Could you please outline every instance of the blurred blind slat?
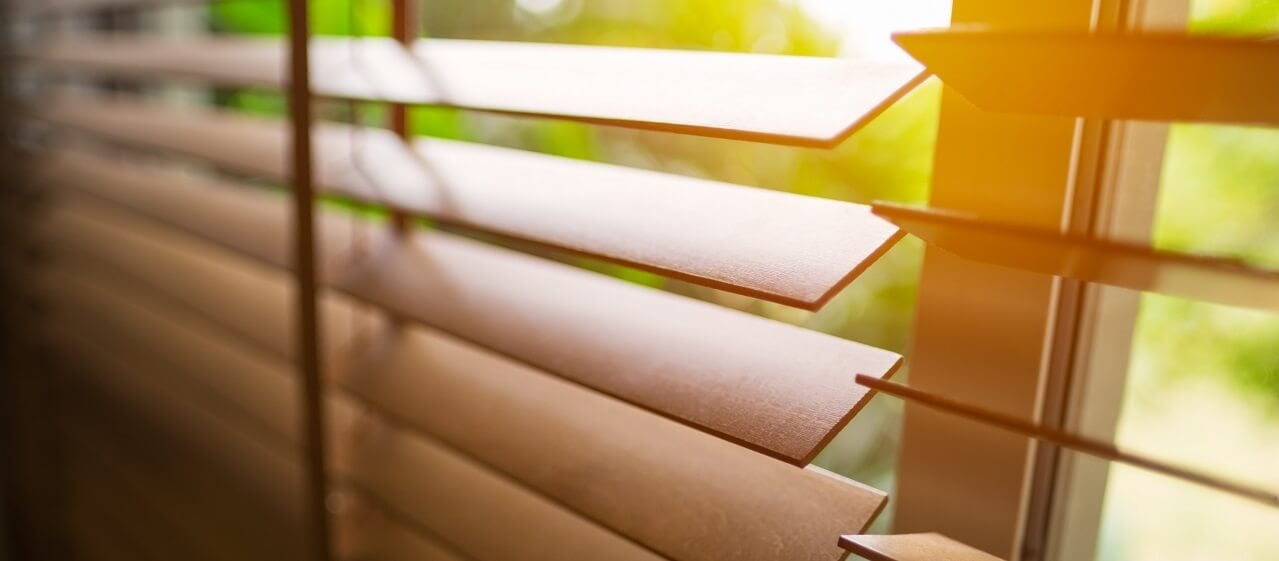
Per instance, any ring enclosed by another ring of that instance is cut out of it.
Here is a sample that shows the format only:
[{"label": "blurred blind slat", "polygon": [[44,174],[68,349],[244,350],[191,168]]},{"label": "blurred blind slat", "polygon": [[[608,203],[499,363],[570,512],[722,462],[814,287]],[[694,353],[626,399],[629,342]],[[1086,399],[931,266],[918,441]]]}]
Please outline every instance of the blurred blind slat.
[{"label": "blurred blind slat", "polygon": [[[144,476],[147,487],[156,495],[170,497],[182,506],[184,514],[210,533],[238,559],[261,561],[280,558],[299,547],[298,535],[279,530],[279,525],[261,516],[265,509],[247,509],[245,496],[230,486],[212,469],[220,463],[215,459],[193,459],[189,450],[164,431],[153,431],[154,427],[168,426],[133,422],[117,408],[108,410],[102,402],[106,395],[95,395],[92,400],[75,399],[76,407],[63,415],[64,430],[97,443],[120,458],[131,471]],[[72,353],[64,355],[72,366],[86,370],[95,367]],[[91,453],[77,455],[89,463],[95,458]]]},{"label": "blurred blind slat", "polygon": [[12,0],[14,14],[28,17],[33,16],[50,16],[73,15],[91,12],[95,10],[104,10],[124,8],[149,8],[167,6],[193,6],[208,3],[209,0]]},{"label": "blurred blind slat", "polygon": [[1101,283],[1144,291],[1151,291],[1235,306],[1279,310],[1279,271],[1257,268],[1239,260],[1205,257],[1156,250],[1150,247],[1065,234],[1007,223],[993,222],[951,211],[878,204],[874,211],[930,243],[963,257],[1007,267]]},{"label": "blurred blind slat", "polygon": [[100,473],[107,486],[119,489],[122,497],[112,504],[118,508],[136,505],[145,515],[147,527],[154,529],[148,535],[174,534],[176,543],[182,544],[184,550],[197,552],[194,559],[232,561],[240,557],[243,544],[236,544],[233,549],[227,546],[224,536],[217,536],[212,529],[198,523],[192,515],[191,505],[181,503],[175,495],[160,491],[153,481],[164,476],[146,469],[127,455],[106,445],[87,426],[75,426],[63,421],[64,433],[71,454],[84,459],[80,464],[87,469]]},{"label": "blurred blind slat", "polygon": [[[421,140],[411,149],[392,133],[381,130],[358,131],[343,125],[318,125],[316,132],[320,188],[362,201],[425,215],[436,219],[610,260],[714,287],[810,309],[819,308],[900,238],[899,230],[871,213],[867,206],[493,147],[435,139]],[[148,105],[78,101],[44,105],[39,114],[47,120],[134,145],[191,155],[238,172],[280,181],[287,178],[286,128],[281,121],[203,110],[168,110]],[[92,174],[85,164],[69,157],[57,164]]]},{"label": "blurred blind slat", "polygon": [[[431,533],[418,535],[417,542],[432,536],[447,536],[449,543],[478,560],[499,561],[517,556],[537,560],[602,558],[637,561],[652,561],[658,558],[635,545],[535,495],[429,439],[420,438],[400,429],[386,428],[369,435],[368,423],[356,419],[352,403],[338,395],[329,399],[330,414],[345,418],[331,421],[332,437],[337,443],[332,464],[342,482],[374,495],[378,503],[412,518]],[[180,310],[146,302],[148,298],[90,271],[77,277],[91,280],[99,289],[82,286],[59,295],[83,310],[77,325],[98,326],[96,342],[133,357],[134,366],[150,372],[168,370],[173,383],[186,384],[187,398],[171,400],[207,409],[220,417],[257,430],[258,442],[289,458],[289,446],[298,444],[296,400],[286,401],[294,383],[288,370],[279,367],[270,372],[217,370],[234,344],[191,349],[191,339],[211,337],[190,328],[200,322]],[[158,329],[170,334],[175,344],[158,347],[147,342]],[[173,369],[169,364],[185,360],[193,365],[185,369]],[[277,396],[275,400],[264,400],[261,395]],[[166,418],[163,423],[174,424],[180,421]],[[361,528],[354,528],[356,537],[364,533]],[[215,390],[202,393],[195,386]],[[243,453],[229,457],[254,457]],[[220,377],[236,378],[230,383]]]},{"label": "blurred blind slat", "polygon": [[871,561],[1000,561],[999,558],[953,540],[940,534],[929,533],[923,534],[880,535],[845,535],[840,538],[840,545],[850,552]]},{"label": "blurred blind slat", "polygon": [[[390,38],[312,40],[313,87],[319,96],[452,106],[514,114],[576,119],[591,122],[683,133],[815,146],[831,145],[847,137],[924,79],[916,62],[882,63],[848,59],[441,39],[419,40],[408,50]],[[271,39],[232,39],[168,40],[115,38],[51,44],[23,51],[27,59],[85,67],[89,72],[195,78],[230,85],[276,88],[285,86],[285,43]]]},{"label": "blurred blind slat", "polygon": [[901,33],[894,36],[898,43],[954,89],[984,110],[1113,119],[1210,122],[1279,126],[1279,79],[1279,43],[1271,37],[1210,36],[1179,33],[1126,34],[1031,30],[994,30],[982,28],[954,28],[943,31]]},{"label": "blurred blind slat", "polygon": [[[443,234],[426,232],[402,240],[383,229],[368,232],[369,244],[358,256],[335,244],[324,244],[326,277],[345,292],[390,310],[767,454],[804,466],[863,404],[867,392],[852,379],[851,372],[885,377],[899,366],[900,355],[653,290],[628,285],[579,270]],[[283,241],[287,208],[279,197],[103,161],[91,181],[67,181],[60,184],[89,191],[151,217],[277,265],[288,264]],[[46,180],[53,181],[60,168],[52,168]],[[350,227],[347,219],[330,220]]]},{"label": "blurred blind slat", "polygon": [[[358,361],[338,382],[395,417],[456,449],[489,464],[558,501],[664,552],[672,559],[705,559],[733,543],[746,546],[753,540],[737,531],[711,531],[706,520],[726,520],[736,529],[752,529],[746,536],[761,536],[785,528],[785,551],[817,558],[837,552],[819,537],[842,527],[863,527],[885,502],[882,494],[819,472],[794,469],[563,382],[429,331],[415,329],[402,332],[373,332],[368,358]],[[163,234],[123,223],[116,231],[147,233],[144,242],[63,219],[61,228],[80,228],[60,236],[70,244],[99,247],[108,257],[113,251],[127,256],[139,276],[147,276],[149,268],[190,271],[176,278],[198,278],[225,289],[202,306],[211,309],[241,309],[239,329],[250,330],[254,320],[285,314],[284,301],[251,311],[233,301],[241,295],[272,293],[259,282],[236,281],[219,272],[209,257],[188,247],[168,255],[145,246],[163,242]],[[202,359],[200,371],[227,394],[227,402],[257,405],[261,417],[288,421],[289,414],[278,414],[258,395],[289,395],[285,388],[253,390],[266,382],[251,371],[219,375],[218,360]],[[412,482],[423,467],[406,459],[392,461],[378,453],[386,439],[374,451],[353,450],[350,457],[377,473],[360,479],[384,482],[391,497],[422,484]],[[152,326],[116,326],[141,338],[158,330],[178,333],[181,317],[163,326],[165,313],[152,318]],[[592,472],[596,484],[590,494],[579,493],[571,481],[550,474],[570,474]],[[178,281],[168,288],[170,294],[185,292],[187,302],[200,306],[201,289]],[[154,351],[178,359],[199,354],[178,344]],[[119,306],[101,315],[124,321],[139,314]],[[742,559],[771,554],[761,545],[737,556]],[[420,406],[430,396],[449,396],[428,409]],[[241,378],[237,381],[217,380],[217,376]],[[420,500],[408,504],[433,504],[437,501]],[[575,434],[573,442],[556,436]],[[652,508],[651,516],[635,517]]]}]

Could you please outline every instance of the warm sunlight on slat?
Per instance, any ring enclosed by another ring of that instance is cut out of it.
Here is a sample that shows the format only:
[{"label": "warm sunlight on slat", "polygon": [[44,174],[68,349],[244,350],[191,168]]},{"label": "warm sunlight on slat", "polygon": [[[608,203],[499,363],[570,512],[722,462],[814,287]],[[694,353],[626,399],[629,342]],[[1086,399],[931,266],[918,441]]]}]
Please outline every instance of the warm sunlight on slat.
[{"label": "warm sunlight on slat", "polygon": [[[806,465],[867,401],[867,391],[852,380],[855,373],[887,377],[901,362],[897,354],[674,295],[622,283],[606,277],[442,233],[421,233],[402,239],[371,230],[367,249],[356,255],[332,243],[322,243],[327,281],[359,298],[651,410],[796,465]],[[287,208],[279,196],[113,163],[126,173],[101,173],[90,183],[65,178],[60,184],[87,191],[279,267],[289,265],[283,233],[287,227]],[[325,223],[349,225],[355,220],[329,217]],[[653,361],[654,356],[678,356],[678,361]],[[576,343],[584,339],[598,342],[588,347]]]},{"label": "warm sunlight on slat", "polygon": [[[314,39],[311,63],[315,93],[320,96],[450,106],[505,113],[575,119],[590,122],[701,135],[815,146],[832,146],[861,127],[926,78],[914,62],[867,62],[852,59],[440,39],[418,40],[409,51],[391,39],[356,39]],[[24,59],[70,65],[92,72],[193,79],[231,85],[277,88],[286,86],[284,42],[264,39],[204,39],[183,41],[115,38],[56,43],[23,51]]]},{"label": "warm sunlight on slat", "polygon": [[992,30],[981,28],[954,28],[950,30],[896,34],[897,42],[941,78],[943,82],[984,110],[1113,119],[1229,123],[1279,126],[1279,41],[1265,37],[1224,37],[1178,33],[1102,34],[1032,30]]},{"label": "warm sunlight on slat", "polygon": [[[700,284],[808,309],[821,307],[893,245],[903,234],[889,222],[872,215],[868,206],[538,154],[531,152],[437,139],[421,139],[409,147],[391,132],[379,129],[357,130],[342,124],[316,126],[318,181],[322,190],[456,224],[629,265]],[[207,110],[177,110],[139,104],[76,101],[53,105],[39,112],[43,119],[135,145],[194,156],[239,172],[282,181],[288,177],[284,122]],[[66,158],[57,165],[70,167],[87,178],[97,171],[84,162]]]}]

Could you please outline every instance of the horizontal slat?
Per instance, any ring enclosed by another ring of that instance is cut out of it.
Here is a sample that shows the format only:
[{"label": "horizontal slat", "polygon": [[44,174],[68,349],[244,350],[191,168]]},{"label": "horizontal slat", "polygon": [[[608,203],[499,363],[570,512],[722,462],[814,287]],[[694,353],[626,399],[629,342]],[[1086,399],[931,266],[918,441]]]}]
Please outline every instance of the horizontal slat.
[{"label": "horizontal slat", "polygon": [[[797,470],[527,368],[426,330],[410,328],[398,334],[373,330],[363,340],[379,342],[366,360],[355,362],[338,382],[404,421],[584,514],[667,554],[672,559],[751,559],[783,549],[788,558],[839,558],[830,536],[864,526],[884,503],[883,494],[814,470]],[[392,475],[370,476],[371,481],[413,481],[423,463],[440,454],[410,443],[394,445],[387,452],[355,455],[368,460],[365,468]],[[229,301],[260,289],[257,284],[226,284],[199,254],[189,250],[158,258],[186,262],[191,274],[226,289],[206,307],[242,308]],[[62,238],[119,248],[138,256],[132,264],[145,267],[146,248],[138,242],[127,243],[104,230],[85,228]],[[238,325],[285,312],[282,303],[232,321]],[[422,490],[421,499],[409,499],[409,504],[440,504],[439,491]],[[161,234],[145,234],[146,244],[160,243]],[[393,486],[385,492],[405,495],[409,490]],[[383,454],[407,454],[396,461]]]},{"label": "horizontal slat", "polygon": [[1233,37],[1168,33],[1125,34],[963,28],[940,31],[898,33],[893,38],[946,83],[978,106],[988,110],[1097,118],[1253,124],[1279,126],[1279,79],[1279,42],[1267,37]]},{"label": "horizontal slat", "polygon": [[[337,237],[324,233],[327,280],[351,295],[621,399],[794,464],[805,466],[866,402],[866,391],[852,381],[855,373],[886,377],[900,365],[900,356],[890,352],[616,280],[445,234],[425,232],[399,239],[383,228],[371,230],[366,250],[342,252]],[[103,163],[88,182],[71,182],[70,187],[83,189],[251,257],[284,267],[289,263],[286,244],[287,209],[282,198],[155,171]],[[325,224],[351,225],[346,219],[329,215]],[[345,273],[336,273],[344,259],[350,265]]]},{"label": "horizontal slat", "polygon": [[[380,512],[375,511],[368,514],[369,519],[363,520],[358,532],[349,546],[351,559],[373,561],[467,561],[471,558],[455,552],[439,543],[411,530],[410,526],[393,522]],[[534,559],[532,555],[525,559]]]},{"label": "horizontal slat", "polygon": [[[73,385],[83,393],[61,412],[62,422],[71,425],[66,429],[83,433],[118,457],[127,459],[135,472],[143,474],[156,495],[180,504],[184,515],[230,550],[236,559],[267,560],[291,557],[300,546],[302,537],[298,531],[280,531],[278,519],[266,509],[254,506],[246,495],[235,492],[227,484],[222,461],[236,459],[218,450],[202,451],[167,428],[168,424],[141,417],[140,412],[109,403],[113,395],[97,391],[91,383],[78,382]],[[60,359],[72,367],[87,370],[109,369],[115,361],[90,364],[77,354],[75,345],[61,343],[58,347]]]},{"label": "horizontal slat", "polygon": [[195,505],[190,505],[158,483],[166,476],[156,472],[118,448],[108,447],[97,432],[85,422],[67,423],[65,418],[59,420],[63,432],[60,438],[68,463],[98,473],[115,488],[119,488],[122,500],[114,503],[121,506],[132,505],[145,513],[156,534],[172,533],[185,547],[183,558],[231,560],[252,558],[227,536],[214,533],[218,527]]},{"label": "horizontal slat", "polygon": [[[504,113],[574,119],[597,123],[721,137],[829,147],[847,137],[926,78],[914,62],[874,62],[849,59],[443,39],[420,39],[409,50],[389,38],[340,39],[324,38],[312,40],[311,57],[313,89],[318,96],[450,106]],[[286,84],[286,52],[283,40],[259,38],[157,39],[102,38],[49,44],[23,52],[26,58],[119,73],[184,77],[232,85],[279,88]]]},{"label": "horizontal slat", "polygon": [[[81,313],[56,318],[54,339],[62,349],[85,359],[93,368],[88,368],[79,381],[116,401],[120,407],[139,412],[158,426],[181,435],[185,450],[197,449],[223,459],[218,464],[229,493],[244,497],[255,497],[257,501],[243,505],[267,508],[276,516],[300,527],[300,523],[290,520],[298,514],[301,502],[300,471],[286,456],[293,451],[279,449],[253,438],[230,421],[205,408],[191,406],[189,399],[162,378],[175,376],[135,349],[112,345],[102,338],[111,334],[114,326]],[[60,308],[58,312],[70,312],[70,308]]]},{"label": "horizontal slat", "polygon": [[[445,222],[592,256],[717,288],[808,309],[820,308],[900,238],[900,230],[872,214],[868,206],[475,144],[434,139],[422,140],[410,147],[389,131],[328,124],[316,126],[318,182],[323,190],[433,218]],[[284,182],[288,177],[287,128],[278,120],[207,110],[162,108],[138,103],[65,101],[42,108],[38,114],[47,120],[132,144],[192,156],[244,173]],[[56,165],[64,173],[90,173],[87,165],[70,157]]]},{"label": "horizontal slat", "polygon": [[[612,400],[595,398],[570,384],[425,332],[388,333],[369,361],[356,363],[346,383],[373,402],[382,404],[408,422],[424,428],[453,447],[474,456],[674,560],[712,560],[839,559],[843,557],[830,539],[844,528],[865,528],[886,502],[882,493],[812,467],[801,471]],[[447,396],[423,408],[423,396]],[[382,462],[374,467],[395,470],[395,462]]]},{"label": "horizontal slat", "polygon": [[[440,445],[392,427],[382,428],[372,440],[366,421],[355,422],[354,411],[347,407],[346,422],[329,423],[336,475],[379,497],[379,503],[392,506],[474,559],[482,561],[504,561],[515,558],[539,561],[614,559],[621,561],[655,561],[661,558]],[[191,366],[183,371],[184,383],[212,388],[222,399],[212,400],[207,392],[192,398],[218,405],[225,413],[240,416],[273,437],[263,442],[299,442],[294,423],[281,422],[297,416],[296,400],[270,402],[261,396],[285,396],[297,387],[282,364],[268,371],[221,369],[238,352],[221,336],[222,345],[209,345],[206,337],[191,329],[200,322],[177,309],[145,304],[149,297],[108,278],[90,274],[78,276],[94,282],[65,288],[59,294],[78,311],[79,325],[97,326],[103,340],[141,364],[168,364],[180,361]],[[353,547],[366,551],[371,545],[384,554],[395,554],[392,543],[370,544],[362,529],[352,532]],[[258,316],[283,315],[283,305],[261,309]],[[215,306],[235,300],[225,296],[206,305]],[[164,345],[155,345],[156,333],[165,333]],[[330,411],[342,402],[330,398]],[[373,530],[398,535],[402,530]]]},{"label": "horizontal slat", "polygon": [[[96,524],[105,526],[110,536],[109,550],[128,550],[135,560],[146,561],[179,558],[204,561],[197,553],[187,551],[174,541],[172,536],[149,525],[155,522],[145,517],[134,502],[137,498],[125,495],[109,478],[103,477],[101,473],[77,462],[69,462],[68,467],[63,471],[62,488],[67,505],[73,517],[82,517]],[[79,552],[91,559],[99,554],[95,551]]]},{"label": "horizontal slat", "polygon": [[133,7],[142,9],[174,5],[197,5],[206,3],[210,0],[13,0],[11,4],[16,15],[28,16],[53,15],[72,15],[78,13],[86,13],[96,10]]},{"label": "horizontal slat", "polygon": [[[231,415],[236,423],[249,422],[264,443],[278,447],[271,451],[295,466],[297,437],[293,428],[298,412],[293,397],[298,391],[283,364],[268,372],[261,369],[236,370],[232,364],[247,361],[242,351],[226,350],[227,339],[214,341],[189,327],[200,320],[182,314],[160,315],[135,304],[142,299],[108,279],[95,275],[93,269],[71,268],[79,272],[77,279],[93,279],[92,284],[60,282],[72,286],[52,287],[63,307],[73,307],[75,316],[61,319],[93,334],[95,349],[110,348],[114,359],[127,355],[133,372],[116,376],[164,376],[177,392],[187,391],[186,398],[173,399],[188,409],[209,407],[210,412]],[[403,527],[375,510],[358,517],[346,511],[336,516],[339,543],[350,558],[384,561],[402,559],[464,561],[438,544]],[[265,478],[278,463],[265,461],[261,453],[247,453],[241,448],[227,449],[225,440],[193,439],[191,418],[154,418],[161,426],[187,429],[182,438],[216,457],[247,459],[255,462]],[[191,468],[162,473],[142,472],[146,479],[141,485],[156,487],[147,497],[165,501],[180,496],[190,498],[183,488],[162,485],[168,477],[176,476],[190,482]],[[197,524],[210,524],[198,506],[190,505],[170,514],[178,520],[193,519]],[[330,439],[348,441],[352,423],[331,423]],[[331,399],[330,405],[349,418],[354,412],[349,403]],[[610,551],[592,551],[590,557],[569,557],[564,559],[594,559],[609,555]],[[276,483],[292,486],[302,475],[293,468],[289,480]],[[220,533],[214,543],[225,546],[228,536]],[[494,530],[489,539],[512,535]],[[175,454],[174,447],[167,447],[167,455]],[[57,275],[69,270],[61,264]],[[357,502],[361,495],[347,493]],[[224,486],[219,487],[224,494],[230,491]],[[186,368],[166,366],[179,363]],[[129,474],[146,468],[136,467]],[[445,479],[442,484],[457,483]],[[489,520],[501,520],[500,514]]]},{"label": "horizontal slat", "polygon": [[1014,224],[990,222],[952,211],[879,204],[874,211],[928,242],[966,258],[1002,266],[1140,290],[1156,292],[1230,305],[1279,311],[1279,271],[1260,269],[1236,260],[1202,257],[1156,250],[1148,247],[1063,234]]},{"label": "horizontal slat", "polygon": [[[229,534],[224,539],[237,543],[252,544],[255,554],[244,552],[242,559],[265,559],[264,552],[293,557],[303,542],[296,514],[300,499],[296,483],[298,479],[290,474],[287,463],[278,461],[275,452],[237,432],[235,427],[193,406],[180,395],[147,378],[158,372],[131,365],[122,349],[103,349],[90,333],[101,333],[100,329],[57,323],[53,339],[59,352],[83,362],[76,383],[95,394],[95,399],[113,401],[110,416],[98,416],[101,425],[116,427],[127,417],[150,423],[146,429],[129,431],[127,436],[140,442],[133,450],[159,442],[167,444],[162,452],[156,449],[144,453],[160,459],[160,467],[173,481],[193,483],[179,488],[179,495],[202,502],[190,505],[193,517],[209,513],[234,513],[238,519],[231,527],[218,525]],[[171,489],[171,482],[157,483]]]},{"label": "horizontal slat", "polygon": [[1001,559],[936,533],[918,534],[884,535],[845,535],[840,538],[840,545],[850,552],[872,561],[998,561]]}]

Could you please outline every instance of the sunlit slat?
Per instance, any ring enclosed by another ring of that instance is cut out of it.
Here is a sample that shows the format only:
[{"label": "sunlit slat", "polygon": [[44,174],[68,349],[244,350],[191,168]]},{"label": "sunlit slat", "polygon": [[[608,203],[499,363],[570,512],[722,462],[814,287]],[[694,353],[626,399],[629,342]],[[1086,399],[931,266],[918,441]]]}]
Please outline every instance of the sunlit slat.
[{"label": "sunlit slat", "polygon": [[977,27],[895,34],[895,41],[942,79],[944,83],[984,110],[1097,118],[1224,123],[1279,126],[1279,42],[1272,37],[1248,37],[1174,33],[1116,34],[1042,30],[996,30]]},{"label": "sunlit slat", "polygon": [[[839,552],[824,536],[865,526],[883,504],[882,493],[816,470],[798,470],[630,407],[439,334],[417,328],[400,331],[369,330],[364,336],[365,358],[352,362],[337,383],[451,447],[494,467],[575,510],[678,559],[768,559],[779,547],[795,558],[838,558]],[[243,294],[261,292],[266,280],[235,279],[219,273],[205,253],[178,247],[166,252],[146,248],[170,237],[143,229],[136,241],[126,241],[110,230],[59,220],[73,231],[59,237],[60,243],[117,248],[134,257],[131,267],[152,269],[150,262],[176,262],[177,267],[204,273],[179,276],[176,284],[154,279],[151,286],[168,284],[168,291],[202,297],[201,289],[187,287],[180,278],[201,277],[223,288],[209,308],[244,309],[232,302]],[[412,482],[435,453],[386,435],[374,438],[369,449],[349,449],[365,480],[386,482],[380,489],[389,496],[424,493],[406,504],[436,504],[439,494]],[[246,332],[257,318],[285,315],[283,298],[279,303],[223,320]],[[594,472],[589,492],[547,474]],[[233,401],[248,403],[260,401],[246,385],[217,383],[243,396]],[[101,315],[124,319],[139,314],[118,306]],[[249,384],[264,384],[264,377],[245,373]],[[728,520],[730,525],[707,527],[707,520]],[[108,292],[140,303],[113,287]],[[169,353],[169,345],[152,352]]]},{"label": "sunlit slat", "polygon": [[[321,268],[328,282],[361,299],[747,447],[797,465],[805,465],[864,404],[867,392],[852,381],[853,372],[887,377],[900,365],[901,356],[887,351],[651,289],[446,234],[425,232],[398,239],[385,228],[374,228],[362,251],[342,251],[335,236],[326,234]],[[285,268],[290,262],[284,232],[288,211],[277,196],[124,164],[101,162],[89,182],[63,179],[62,184],[87,191],[260,260]],[[329,214],[324,223],[351,224],[349,220]],[[46,169],[52,182],[60,168]]]},{"label": "sunlit slat", "polygon": [[1157,250],[1149,247],[1064,234],[1018,225],[985,221],[975,217],[945,210],[917,208],[888,204],[876,204],[875,212],[930,243],[966,258],[1002,266],[1117,286],[1136,290],[1156,292],[1222,304],[1279,311],[1279,271],[1256,268],[1236,260],[1204,257]]},{"label": "sunlit slat", "polygon": [[[596,123],[691,134],[801,145],[830,146],[849,136],[926,78],[914,62],[879,63],[852,59],[443,39],[420,39],[409,50],[388,38],[343,39],[325,38],[312,40],[313,87],[318,96],[450,106],[505,113],[573,119]],[[278,88],[285,84],[284,45],[279,39],[246,38],[163,39],[103,38],[52,43],[22,51],[23,58],[118,74],[211,81],[226,85]]]},{"label": "sunlit slat", "polygon": [[[469,227],[613,261],[693,282],[808,309],[820,308],[901,238],[901,232],[890,223],[872,215],[868,206],[481,145],[434,139],[421,139],[411,149],[389,130],[359,130],[343,125],[329,124],[316,126],[317,180],[323,190]],[[288,176],[287,131],[282,121],[206,110],[178,110],[143,104],[66,101],[38,110],[42,118],[131,144],[194,156],[239,172],[284,181]]]}]

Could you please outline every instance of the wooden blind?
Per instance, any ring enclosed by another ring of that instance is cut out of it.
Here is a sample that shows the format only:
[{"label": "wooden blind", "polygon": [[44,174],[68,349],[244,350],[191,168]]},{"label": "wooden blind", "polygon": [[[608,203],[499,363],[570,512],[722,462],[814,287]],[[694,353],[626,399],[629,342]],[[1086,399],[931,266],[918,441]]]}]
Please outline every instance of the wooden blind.
[{"label": "wooden blind", "polygon": [[[328,512],[334,556],[365,559],[582,560],[840,559],[839,535],[864,531],[888,501],[885,493],[808,464],[870,397],[853,375],[891,376],[902,361],[895,353],[608,277],[462,235],[481,234],[554,252],[581,255],[809,310],[817,310],[903,237],[900,229],[861,205],[479,144],[431,138],[406,139],[391,131],[320,121],[311,126],[316,191],[348,208],[317,207],[315,219],[320,347],[326,386]],[[34,283],[50,306],[49,335],[85,411],[67,423],[74,454],[106,467],[83,472],[84,487],[110,490],[83,507],[88,517],[121,500],[134,505],[119,520],[120,545],[109,547],[89,521],[73,532],[94,552],[182,557],[185,550],[213,559],[293,558],[314,548],[306,517],[302,386],[293,269],[297,223],[281,193],[260,184],[293,184],[289,121],[204,107],[179,107],[143,97],[57,95],[27,104],[23,114],[34,135],[31,183],[51,196],[34,231],[37,245],[50,256]],[[471,41],[316,38],[310,42],[311,86],[318,97],[366,102],[421,104],[784,144],[831,147],[925,79],[918,65],[835,59]],[[291,88],[286,41],[228,37],[165,39],[119,33],[33,39],[15,52],[25,75],[280,90]],[[429,219],[447,229],[390,223],[350,211],[351,206]],[[53,17],[103,3],[28,5],[28,17]]]},{"label": "wooden blind", "polygon": [[[886,382],[903,361],[896,353],[584,270],[545,255],[584,256],[806,310],[818,310],[909,232],[963,258],[1042,274],[1279,311],[1279,272],[1116,241],[1034,228],[946,209],[856,204],[454,140],[405,137],[394,130],[176,106],[143,96],[60,94],[25,99],[17,144],[30,153],[30,183],[47,202],[30,228],[37,258],[23,263],[66,399],[53,429],[66,454],[67,530],[76,549],[96,558],[282,559],[311,555],[372,560],[838,560],[852,552],[872,560],[995,559],[941,534],[864,535],[889,498],[885,492],[809,465],[877,390],[998,426],[1276,505],[1275,494],[1162,464]],[[1279,125],[1279,43],[1257,39],[957,28],[896,36],[917,63],[441,39],[317,38],[308,41],[310,81],[293,84],[287,41],[237,37],[166,39],[126,34],[33,37],[13,52],[25,80],[58,77],[277,90],[335,100],[434,106],[825,149],[840,143],[932,74],[986,111],[1081,117]],[[303,191],[289,127],[305,125],[314,149],[314,189],[335,205],[314,202],[316,274],[298,285],[300,225],[283,195]],[[325,420],[324,496],[306,498],[308,412]],[[17,16],[34,21],[140,1],[19,2]],[[319,408],[297,398],[306,385],[304,337],[317,332],[325,387]],[[308,507],[331,522],[326,536],[307,526]],[[321,287],[314,301],[297,302],[307,280]],[[296,319],[305,304],[319,310],[314,325]]]}]

